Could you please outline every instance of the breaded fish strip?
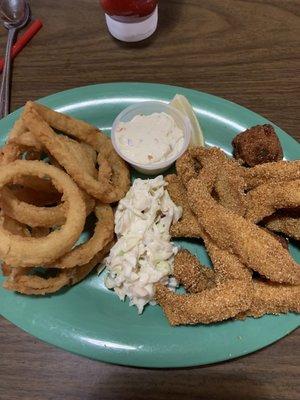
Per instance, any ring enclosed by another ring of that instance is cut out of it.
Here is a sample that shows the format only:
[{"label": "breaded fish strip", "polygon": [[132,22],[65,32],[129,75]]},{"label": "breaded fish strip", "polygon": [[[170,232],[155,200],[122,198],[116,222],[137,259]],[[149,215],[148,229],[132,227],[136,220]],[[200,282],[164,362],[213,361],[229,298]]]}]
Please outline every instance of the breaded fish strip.
[{"label": "breaded fish strip", "polygon": [[201,181],[193,178],[188,185],[188,201],[193,211],[196,215],[202,227],[216,245],[220,248],[238,256],[241,262],[249,268],[258,272],[273,281],[283,283],[300,284],[300,267],[276,239],[251,222],[218,204],[211,196]]},{"label": "breaded fish strip", "polygon": [[249,316],[257,318],[265,314],[277,314],[291,312],[300,313],[300,285],[293,286],[293,285],[278,284],[256,279],[254,279],[253,284],[254,290],[252,303],[249,309],[237,317],[243,318]]},{"label": "breaded fish strip", "polygon": [[265,222],[265,226],[269,229],[276,232],[280,232],[291,238],[296,240],[300,240],[300,207],[290,210],[281,210],[266,218],[263,222]]},{"label": "breaded fish strip", "polygon": [[277,182],[281,182],[293,180],[300,179],[300,160],[296,160],[294,161],[285,161],[271,162],[257,165],[251,168],[244,169],[244,176],[248,190],[252,189],[262,184],[269,183],[272,181]]},{"label": "breaded fish strip", "polygon": [[252,279],[252,272],[241,262],[237,256],[225,250],[221,249],[213,243],[209,237],[206,237],[204,240],[206,248],[213,264],[215,273],[216,275],[215,280],[218,282],[222,281],[226,279],[236,279],[250,282]]},{"label": "breaded fish strip", "polygon": [[218,201],[218,203],[242,216],[244,216],[246,209],[245,180],[241,174],[240,174],[238,169],[229,167],[225,164],[220,170],[216,178],[213,188]]},{"label": "breaded fish strip", "polygon": [[[220,149],[216,148],[206,149],[202,147],[189,149],[178,161],[176,167],[181,176],[170,175],[165,178],[169,184],[167,189],[172,199],[175,203],[183,208],[183,214],[181,220],[171,227],[171,235],[175,237],[202,237],[202,230],[188,204],[186,189],[183,182],[187,183],[192,176],[196,176],[204,182],[210,189],[214,191],[219,203],[243,216],[246,210],[245,195],[244,191],[245,187],[245,182],[240,169],[237,163],[227,157]],[[201,169],[197,169],[195,163],[200,160],[202,163]],[[193,164],[193,172],[191,169]]]},{"label": "breaded fish strip", "polygon": [[281,182],[280,185],[276,182],[272,182],[267,184],[261,185],[249,192],[246,197],[247,210],[245,216],[245,218],[255,223],[259,222],[264,218],[273,214],[276,210],[284,208],[294,208],[300,205],[300,179],[283,182]]},{"label": "breaded fish strip", "polygon": [[199,293],[182,295],[172,292],[159,283],[156,287],[156,293],[155,298],[158,303],[163,309],[171,325],[194,324],[201,323],[206,324],[226,320],[233,317],[239,313],[247,310],[251,306],[252,296],[249,297],[245,295],[249,286],[248,282],[236,280],[226,280],[218,285],[209,289],[203,291]]},{"label": "breaded fish strip", "polygon": [[193,256],[189,251],[185,250],[180,250],[175,257],[174,264],[174,269],[173,273],[176,279],[183,285],[187,292],[192,293],[197,293],[202,291],[215,285],[215,275],[214,271],[210,268],[202,266],[197,258],[198,257]]},{"label": "breaded fish strip", "polygon": [[[216,147],[209,148],[199,147],[190,147],[176,162],[176,171],[185,186],[186,186],[191,178],[198,178],[205,179],[208,186],[212,186],[217,175],[224,166],[237,170],[241,174],[243,174],[243,168],[238,164],[236,160],[230,158],[220,149]],[[203,169],[207,170],[206,171],[203,176]],[[205,173],[209,170],[209,174]]]},{"label": "breaded fish strip", "polygon": [[[187,193],[179,177],[175,175],[170,175],[165,178],[169,182],[168,191],[172,200],[176,204],[182,206],[183,210],[182,219],[171,226],[171,235],[181,237],[201,237],[203,238],[208,252],[213,263],[215,272],[219,275],[219,279],[225,278],[232,279],[251,279],[251,272],[239,261],[237,257],[219,248],[214,244],[210,238],[201,227],[195,215],[190,208],[188,201]],[[193,268],[188,269],[187,262],[184,267],[184,270],[187,280],[191,281],[194,277]],[[182,277],[177,276],[178,280],[183,284]],[[176,264],[176,257],[175,259],[175,266]]]},{"label": "breaded fish strip", "polygon": [[176,167],[178,175],[182,182],[186,186],[191,178],[197,178],[205,182],[210,191],[214,190],[215,196],[221,204],[243,215],[245,211],[245,181],[243,175],[243,170],[236,160],[230,158],[222,151],[216,147],[208,149],[201,147],[194,147],[187,150],[181,158],[176,163]]},{"label": "breaded fish strip", "polygon": [[168,183],[167,190],[173,202],[177,205],[182,207],[182,216],[180,220],[176,223],[171,226],[170,233],[172,237],[186,237],[193,238],[202,237],[203,232],[200,226],[196,217],[191,210],[188,202],[186,190],[180,179],[176,174],[165,176],[165,179]]}]

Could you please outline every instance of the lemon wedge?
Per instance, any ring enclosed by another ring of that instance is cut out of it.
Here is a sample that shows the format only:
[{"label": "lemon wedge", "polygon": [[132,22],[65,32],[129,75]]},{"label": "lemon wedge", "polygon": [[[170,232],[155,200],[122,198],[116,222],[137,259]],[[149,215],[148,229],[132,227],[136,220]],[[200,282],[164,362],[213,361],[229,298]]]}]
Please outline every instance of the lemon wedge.
[{"label": "lemon wedge", "polygon": [[176,94],[172,101],[171,100],[170,105],[180,111],[189,118],[191,125],[192,130],[191,131],[191,137],[190,146],[204,146],[204,139],[203,132],[196,116],[191,105],[185,96],[178,94]]}]

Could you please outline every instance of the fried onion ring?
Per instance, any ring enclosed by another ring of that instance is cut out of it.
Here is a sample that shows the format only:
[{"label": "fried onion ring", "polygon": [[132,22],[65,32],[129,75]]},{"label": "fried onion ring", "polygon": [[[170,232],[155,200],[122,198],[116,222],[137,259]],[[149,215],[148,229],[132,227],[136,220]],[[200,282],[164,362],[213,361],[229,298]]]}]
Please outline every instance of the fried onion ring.
[{"label": "fried onion ring", "polygon": [[93,236],[86,242],[76,247],[59,259],[55,261],[52,265],[58,268],[66,269],[71,268],[75,266],[80,266],[87,263],[92,259],[94,255],[100,251],[112,240],[114,232],[114,218],[112,208],[108,205],[97,204],[94,211],[98,221],[96,224]]},{"label": "fried onion ring", "polygon": [[84,142],[88,144],[98,152],[100,152],[105,148],[112,148],[112,145],[108,137],[98,129],[84,121],[69,116],[58,112],[39,103],[28,101],[24,107],[28,109],[33,108],[42,118],[45,121],[54,129],[62,132],[72,137]]},{"label": "fried onion ring", "polygon": [[44,238],[25,238],[13,235],[0,226],[0,257],[6,263],[12,266],[25,267],[30,266],[41,265],[45,263],[50,263],[64,254],[71,249],[78,239],[83,229],[85,221],[85,204],[81,194],[78,188],[69,176],[55,167],[46,164],[40,161],[28,161],[18,160],[10,164],[9,169],[5,166],[0,166],[0,189],[13,181],[14,176],[23,175],[23,174],[37,176],[41,178],[46,176],[51,178],[56,189],[63,192],[63,195],[69,206],[66,211],[66,222],[60,229],[52,232]]},{"label": "fried onion ring", "polygon": [[16,144],[18,145],[23,149],[29,148],[27,149],[33,148],[40,152],[43,150],[41,143],[39,142],[31,132],[27,131],[14,138],[9,140],[8,144]]},{"label": "fried onion ring", "polygon": [[[56,206],[51,207],[37,206],[20,200],[14,195],[12,191],[4,187],[0,192],[0,204],[5,214],[18,221],[31,227],[47,227],[60,226],[64,224],[66,220],[66,215],[67,203],[63,202]],[[90,214],[94,207],[95,201],[84,192],[80,192],[86,206],[86,215]]]},{"label": "fried onion ring", "polygon": [[38,176],[29,176],[23,175],[25,176],[17,176],[13,178],[13,182],[11,183],[15,184],[30,188],[39,192],[40,191],[47,193],[57,193],[57,192],[51,181],[52,180],[36,177]]},{"label": "fried onion ring", "polygon": [[80,143],[66,136],[61,135],[59,138],[66,146],[73,155],[77,163],[80,167],[83,170],[93,177],[97,177],[97,171],[95,165],[94,154],[88,149],[88,145],[84,143]]},{"label": "fried onion ring", "polygon": [[66,285],[74,285],[83,279],[92,271],[95,266],[101,262],[112,246],[113,242],[108,244],[86,264],[81,266],[63,270],[58,270],[58,276],[46,278],[30,274],[33,270],[33,268],[11,268],[17,272],[12,271],[8,277],[4,282],[3,287],[6,289],[28,295],[43,295],[56,292]]},{"label": "fried onion ring", "polygon": [[24,187],[20,185],[11,185],[8,187],[18,200],[24,202],[35,205],[40,207],[43,206],[48,206],[53,205],[61,201],[61,194],[56,191],[50,192],[46,192],[38,191],[28,187]]},{"label": "fried onion ring", "polygon": [[[81,167],[76,160],[77,155],[75,151],[60,140],[60,139],[51,128],[40,116],[35,110],[29,107],[25,107],[25,111],[23,115],[23,119],[26,125],[47,149],[50,153],[65,169],[80,187],[94,197],[104,202],[109,202],[116,201],[126,193],[124,183],[126,183],[126,190],[127,188],[127,179],[124,180],[124,171],[126,176],[128,175],[128,171],[120,170],[121,179],[117,181],[122,183],[122,187],[115,187],[108,181],[102,181],[100,182]],[[123,166],[123,162],[118,159],[114,160],[117,167]],[[128,185],[129,183],[129,175],[128,177]]]},{"label": "fried onion ring", "polygon": [[6,165],[18,159],[22,153],[21,149],[20,148],[17,144],[13,143],[8,143],[1,148],[0,157],[0,166],[2,165]]},{"label": "fried onion ring", "polygon": [[[120,200],[126,193],[130,186],[130,179],[128,167],[115,151],[109,138],[103,133],[95,127],[83,121],[72,118],[67,115],[59,113],[40,104],[31,102],[26,102],[25,111],[22,117],[26,126],[34,133],[38,140],[40,140],[48,150],[68,172],[79,185],[79,176],[82,182],[82,188],[96,198],[105,203],[110,203]],[[86,175],[82,177],[76,166],[72,165],[72,161],[70,157],[66,159],[57,151],[58,159],[55,155],[54,143],[55,139],[53,135],[54,133],[49,126],[59,130],[88,144],[101,155],[100,161],[105,158],[110,166],[112,171],[111,180],[103,179],[99,182]],[[43,132],[38,132],[41,127],[41,117],[38,121],[34,121],[37,113],[50,125],[44,125]],[[37,112],[30,116],[30,111]]]},{"label": "fried onion ring", "polygon": [[15,235],[17,235],[25,237],[30,237],[30,232],[27,226],[13,219],[6,215],[1,212],[2,225],[4,229]]}]

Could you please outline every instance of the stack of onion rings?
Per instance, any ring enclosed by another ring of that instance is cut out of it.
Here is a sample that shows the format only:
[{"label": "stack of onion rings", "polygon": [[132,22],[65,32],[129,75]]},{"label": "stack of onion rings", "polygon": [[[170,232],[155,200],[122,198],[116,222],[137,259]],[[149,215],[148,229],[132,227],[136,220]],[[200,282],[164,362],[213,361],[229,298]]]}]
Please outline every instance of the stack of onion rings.
[{"label": "stack of onion rings", "polygon": [[[110,203],[120,200],[125,194],[130,186],[129,171],[127,166],[114,151],[110,139],[96,128],[83,121],[78,120],[32,102],[28,102],[21,117],[14,125],[0,153],[0,258],[2,262],[2,271],[6,278],[3,286],[7,289],[30,295],[52,293],[67,285],[72,285],[83,279],[106,255],[113,243],[114,233],[114,217]],[[93,235],[84,244],[76,244],[85,228],[86,219],[89,214],[94,214],[97,221]]]}]

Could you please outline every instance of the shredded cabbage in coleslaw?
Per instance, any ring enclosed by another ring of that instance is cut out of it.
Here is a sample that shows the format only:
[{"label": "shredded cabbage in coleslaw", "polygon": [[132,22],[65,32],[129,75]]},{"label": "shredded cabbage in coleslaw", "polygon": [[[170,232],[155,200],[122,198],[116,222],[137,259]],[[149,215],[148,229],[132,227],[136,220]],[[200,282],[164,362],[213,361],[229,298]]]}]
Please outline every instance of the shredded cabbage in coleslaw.
[{"label": "shredded cabbage in coleslaw", "polygon": [[170,277],[173,270],[174,257],[179,249],[170,241],[171,237],[169,231],[171,224],[177,222],[182,214],[182,209],[173,203],[166,189],[167,184],[161,175],[153,179],[136,179],[125,197],[120,201],[115,214],[115,231],[118,240],[112,248],[108,257],[104,260],[104,264],[107,268],[107,274],[105,278],[106,287],[115,291],[121,300],[125,300],[126,296],[130,299],[130,305],[135,305],[139,313],[143,313],[143,308],[147,303],[154,304],[155,283],[160,282],[174,289],[177,285],[175,278]]}]

